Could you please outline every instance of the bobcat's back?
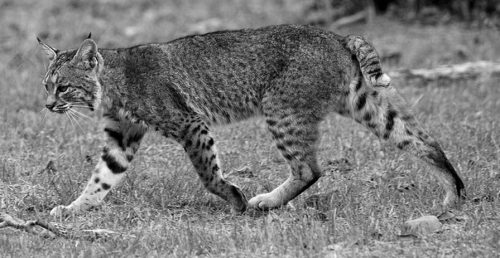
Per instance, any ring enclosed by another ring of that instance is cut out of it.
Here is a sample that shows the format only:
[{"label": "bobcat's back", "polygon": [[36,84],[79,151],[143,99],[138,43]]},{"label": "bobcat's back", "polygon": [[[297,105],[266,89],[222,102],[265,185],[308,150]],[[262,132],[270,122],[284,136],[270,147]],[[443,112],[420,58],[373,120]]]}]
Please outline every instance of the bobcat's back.
[{"label": "bobcat's back", "polygon": [[[190,110],[199,114],[212,123],[224,123],[244,119],[262,111],[262,102],[267,96],[279,94],[282,99],[298,100],[308,104],[303,107],[307,108],[314,103],[321,106],[328,105],[345,106],[342,97],[349,90],[348,85],[362,66],[367,63],[363,57],[368,56],[375,49],[363,40],[356,40],[354,45],[347,38],[314,27],[293,25],[280,25],[254,29],[246,29],[234,31],[222,31],[199,35],[189,36],[161,44],[148,44],[125,49],[113,50],[101,50],[106,64],[112,66],[126,66],[126,78],[120,79],[121,74],[106,76],[112,79],[104,83],[110,85],[120,81],[126,86],[116,91],[121,93],[110,97],[119,102],[128,103],[128,110],[134,110],[138,117],[158,116],[155,120],[168,115],[161,112],[161,108]],[[112,51],[119,51],[122,58],[116,60],[117,53]],[[380,63],[367,62],[376,68]],[[364,51],[353,52],[362,47]],[[371,56],[368,60],[375,59]]]},{"label": "bobcat's back", "polygon": [[[254,30],[250,29],[234,31],[225,31],[185,37],[163,44],[150,44],[128,49],[128,55],[133,57],[135,69],[129,69],[128,76],[136,80],[128,82],[141,94],[135,94],[134,97],[149,98],[152,105],[158,94],[171,95],[172,89],[185,100],[188,107],[205,116],[211,121],[222,123],[245,118],[261,110],[261,103],[267,92],[274,91],[282,92],[282,98],[316,98],[337,93],[344,90],[345,78],[351,71],[352,62],[351,54],[343,45],[341,36],[312,27],[290,26],[272,26]],[[302,82],[310,80],[309,84],[305,89]]]}]

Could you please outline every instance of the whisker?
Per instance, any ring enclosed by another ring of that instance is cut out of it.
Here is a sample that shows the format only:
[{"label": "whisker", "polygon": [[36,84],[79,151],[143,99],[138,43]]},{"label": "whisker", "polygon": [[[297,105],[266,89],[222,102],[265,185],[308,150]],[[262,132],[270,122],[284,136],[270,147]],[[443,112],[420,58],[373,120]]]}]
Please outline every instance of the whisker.
[{"label": "whisker", "polygon": [[48,113],[49,113],[48,109],[44,109],[45,112],[44,112],[43,116],[42,121],[45,121]]},{"label": "whisker", "polygon": [[73,105],[71,105],[72,109],[74,106],[74,108],[78,108],[89,109],[89,107],[87,106]]},{"label": "whisker", "polygon": [[40,109],[40,113],[43,113],[43,116],[41,122],[40,120],[40,125],[45,123],[47,115],[49,112],[47,108],[45,106],[41,111]]},{"label": "whisker", "polygon": [[70,109],[68,113],[71,114],[71,115],[78,126],[81,130],[83,132],[84,132],[83,128],[82,128],[80,123],[77,118],[77,116],[75,112],[75,111]]},{"label": "whisker", "polygon": [[88,103],[87,102],[79,101],[75,101],[77,102],[72,102],[72,104],[79,104],[84,105],[88,105]]},{"label": "whisker", "polygon": [[75,102],[71,102],[71,104],[76,104],[87,105],[87,103],[82,101],[77,101]]},{"label": "whisker", "polygon": [[77,106],[88,107],[90,106],[86,103],[82,102],[74,102],[70,104],[73,106]]},{"label": "whisker", "polygon": [[76,131],[76,129],[75,125],[74,125],[72,120],[70,116],[66,111],[65,113],[64,113],[70,122],[70,123],[73,127],[75,129]]},{"label": "whisker", "polygon": [[80,117],[90,120],[92,120],[92,118],[87,115],[84,114],[76,110],[72,110],[73,113],[80,116]]},{"label": "whisker", "polygon": [[417,98],[411,106],[412,109],[416,107],[420,101],[424,96],[423,94]]},{"label": "whisker", "polygon": [[69,112],[65,112],[68,114],[69,114],[70,117],[72,117],[73,121],[76,123],[79,128],[80,128],[81,132],[85,132],[84,131],[80,124],[76,118],[72,110],[70,108]]}]

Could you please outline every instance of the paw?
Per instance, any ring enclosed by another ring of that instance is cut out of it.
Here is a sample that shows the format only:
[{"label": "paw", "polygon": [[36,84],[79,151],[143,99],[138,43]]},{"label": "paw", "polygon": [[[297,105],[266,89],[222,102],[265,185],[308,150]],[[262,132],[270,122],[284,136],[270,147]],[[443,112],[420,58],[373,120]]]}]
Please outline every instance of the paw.
[{"label": "paw", "polygon": [[68,206],[60,205],[54,208],[50,211],[50,215],[56,217],[63,217],[67,216],[72,213]]},{"label": "paw", "polygon": [[272,193],[261,194],[254,197],[250,199],[249,203],[248,201],[249,206],[255,209],[262,210],[267,210],[277,208],[285,204],[280,200],[271,192]]}]

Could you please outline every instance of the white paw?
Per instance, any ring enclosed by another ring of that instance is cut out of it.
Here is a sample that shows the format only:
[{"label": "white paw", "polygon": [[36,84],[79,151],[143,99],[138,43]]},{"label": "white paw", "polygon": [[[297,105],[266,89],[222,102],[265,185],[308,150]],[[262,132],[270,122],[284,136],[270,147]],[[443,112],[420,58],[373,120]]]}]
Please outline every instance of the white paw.
[{"label": "white paw", "polygon": [[50,213],[51,216],[59,217],[68,215],[72,212],[71,211],[68,207],[63,205],[59,205],[51,210]]},{"label": "white paw", "polygon": [[267,193],[258,195],[250,199],[248,203],[251,208],[265,210],[276,208],[277,208],[285,204],[280,200],[271,192],[272,193]]}]

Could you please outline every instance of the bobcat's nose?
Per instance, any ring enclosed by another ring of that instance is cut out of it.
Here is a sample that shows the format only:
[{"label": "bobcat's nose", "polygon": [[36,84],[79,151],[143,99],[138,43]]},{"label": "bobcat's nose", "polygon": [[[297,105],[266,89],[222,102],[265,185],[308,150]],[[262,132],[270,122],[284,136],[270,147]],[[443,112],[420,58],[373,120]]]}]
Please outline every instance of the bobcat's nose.
[{"label": "bobcat's nose", "polygon": [[54,108],[55,104],[55,102],[48,104],[45,105],[47,109],[52,110]]},{"label": "bobcat's nose", "polygon": [[51,96],[48,96],[46,101],[46,105],[45,105],[47,109],[51,110],[55,107],[56,103],[56,101],[55,97]]}]

